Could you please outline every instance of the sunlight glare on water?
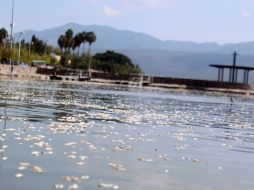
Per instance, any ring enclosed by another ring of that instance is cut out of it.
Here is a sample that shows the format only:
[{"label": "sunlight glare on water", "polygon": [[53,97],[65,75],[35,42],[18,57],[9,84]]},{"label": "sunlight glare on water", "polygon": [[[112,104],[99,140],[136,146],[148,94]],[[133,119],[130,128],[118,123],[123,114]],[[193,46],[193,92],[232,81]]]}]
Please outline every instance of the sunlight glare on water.
[{"label": "sunlight glare on water", "polygon": [[160,90],[90,84],[59,83],[47,81],[21,81],[1,80],[0,103],[1,107],[0,130],[0,189],[22,190],[69,189],[119,189],[152,190],[157,189],[166,190],[205,189],[209,190],[218,189],[223,189],[227,190],[238,189],[252,190],[254,185],[253,179],[254,169],[253,163],[254,155],[254,100],[238,96],[233,98],[220,95],[213,96],[194,92],[173,92]]}]

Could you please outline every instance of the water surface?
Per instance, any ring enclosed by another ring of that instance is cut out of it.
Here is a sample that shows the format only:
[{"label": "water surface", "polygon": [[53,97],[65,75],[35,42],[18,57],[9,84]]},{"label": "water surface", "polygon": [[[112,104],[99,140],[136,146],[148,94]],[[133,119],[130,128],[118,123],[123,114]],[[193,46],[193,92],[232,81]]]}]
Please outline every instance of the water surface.
[{"label": "water surface", "polygon": [[10,190],[85,189],[101,189],[152,190],[157,189],[166,190],[170,189],[177,190],[194,189],[211,190],[215,189],[226,190],[239,189],[252,190],[254,186],[253,178],[254,170],[253,160],[254,156],[254,101],[245,97],[231,97],[219,95],[215,96],[191,92],[174,92],[159,90],[91,84],[60,83],[47,81],[23,81],[1,80],[0,103],[0,190]]}]

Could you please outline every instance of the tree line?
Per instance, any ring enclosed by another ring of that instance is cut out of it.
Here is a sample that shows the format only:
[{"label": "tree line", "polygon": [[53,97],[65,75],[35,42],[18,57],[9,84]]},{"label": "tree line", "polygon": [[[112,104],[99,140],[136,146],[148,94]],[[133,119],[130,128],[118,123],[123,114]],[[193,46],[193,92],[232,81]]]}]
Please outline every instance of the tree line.
[{"label": "tree line", "polygon": [[[74,34],[73,29],[68,29],[65,33],[60,35],[57,40],[58,47],[54,47],[48,44],[34,35],[32,36],[30,41],[28,43],[23,39],[19,42],[12,44],[15,46],[11,51],[10,46],[11,41],[6,29],[2,28],[0,30],[0,62],[7,62],[11,58],[16,61],[20,58],[17,57],[19,44],[20,43],[22,48],[20,60],[25,63],[30,63],[34,60],[38,59],[45,60],[50,63],[57,67],[69,67],[74,69],[78,69],[87,70],[90,68],[94,70],[98,70],[100,72],[122,75],[120,74],[140,73],[142,72],[138,65],[132,63],[131,59],[124,55],[113,51],[107,51],[103,53],[98,53],[94,55],[91,54],[91,47],[93,43],[95,43],[97,38],[94,32],[90,31],[89,33],[85,31]],[[53,54],[61,56],[61,60],[58,62],[55,58],[50,55]],[[88,43],[88,48],[85,47]]]},{"label": "tree line", "polygon": [[[83,69],[88,70],[90,65],[92,69],[100,71],[106,73],[114,74],[122,75],[120,74],[140,73],[142,72],[138,65],[133,64],[130,58],[122,54],[112,51],[107,51],[104,53],[98,53],[92,56],[91,53],[91,45],[96,42],[96,35],[92,32],[85,32],[87,31],[80,32],[74,35],[73,30],[69,28],[65,33],[59,36],[58,41],[58,45],[60,49],[62,54],[61,65],[68,66],[75,68]],[[89,45],[87,51],[85,51],[85,44]],[[80,50],[83,45],[82,54]]]},{"label": "tree line", "polygon": [[[10,63],[11,60],[14,64],[18,63],[18,61],[29,64],[34,60],[45,60],[50,63],[54,62],[54,59],[50,57],[50,52],[54,51],[54,48],[46,43],[46,42],[38,38],[37,38],[34,34],[29,42],[27,42],[23,39],[19,39],[19,40],[15,42],[14,38],[10,36],[5,28],[0,28],[0,62],[3,63]],[[19,46],[20,48],[20,55],[19,52]]]},{"label": "tree line", "polygon": [[[60,48],[62,53],[71,53],[72,50],[73,54],[77,48],[78,50],[78,55],[80,55],[80,48],[83,43],[83,48],[87,42],[89,46],[88,50],[88,54],[90,54],[91,45],[96,41],[96,34],[95,36],[94,32],[88,32],[84,31],[79,33],[78,32],[75,36],[72,29],[68,29],[65,33],[65,34],[59,36],[58,40],[58,44]],[[83,55],[85,54],[84,50],[86,49],[84,48],[83,49]]]}]

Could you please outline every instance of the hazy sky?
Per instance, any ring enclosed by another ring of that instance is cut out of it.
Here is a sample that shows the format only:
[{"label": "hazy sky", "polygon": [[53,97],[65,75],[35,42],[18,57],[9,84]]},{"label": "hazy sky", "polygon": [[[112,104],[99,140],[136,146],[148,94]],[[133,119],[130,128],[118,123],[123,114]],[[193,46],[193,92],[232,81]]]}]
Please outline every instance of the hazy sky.
[{"label": "hazy sky", "polygon": [[[65,24],[69,22],[73,22],[85,25],[95,24],[98,25],[106,25],[114,27],[118,29],[124,29],[147,33],[164,40],[184,40],[202,42],[207,41],[211,42],[213,41],[221,43],[232,42],[254,41],[254,0],[15,0],[15,13],[14,20],[15,26],[15,32],[30,29],[42,30]],[[10,30],[11,12],[11,8],[12,0],[1,0],[0,15],[0,26]]]}]

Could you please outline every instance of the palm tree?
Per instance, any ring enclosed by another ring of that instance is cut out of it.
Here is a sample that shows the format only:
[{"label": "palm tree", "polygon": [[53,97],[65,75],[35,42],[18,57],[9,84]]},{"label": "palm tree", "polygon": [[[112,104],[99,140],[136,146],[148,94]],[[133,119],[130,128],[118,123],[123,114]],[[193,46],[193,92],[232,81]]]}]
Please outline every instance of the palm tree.
[{"label": "palm tree", "polygon": [[66,46],[68,50],[69,52],[70,50],[73,46],[73,30],[72,29],[68,29],[65,34],[67,44],[66,45]]},{"label": "palm tree", "polygon": [[86,35],[86,41],[88,42],[89,46],[88,53],[89,59],[89,63],[88,67],[89,77],[91,77],[91,58],[90,53],[92,42],[93,44],[96,40],[96,34],[95,36],[94,32],[88,32]]},{"label": "palm tree", "polygon": [[82,35],[83,34],[79,33],[75,35],[73,39],[73,52],[77,47],[78,49],[78,54],[79,56],[79,52],[80,46],[82,42]]},{"label": "palm tree", "polygon": [[85,54],[85,50],[86,36],[87,34],[84,30],[81,34],[80,39],[81,37],[81,43],[83,43],[83,54]]},{"label": "palm tree", "polygon": [[94,32],[88,32],[86,35],[86,41],[87,41],[89,45],[88,54],[90,57],[90,53],[92,42],[93,44],[96,40],[96,34],[95,36]]},{"label": "palm tree", "polygon": [[72,55],[74,55],[74,52],[77,47],[78,39],[77,41],[77,36],[75,35],[72,40]]},{"label": "palm tree", "polygon": [[58,44],[60,48],[62,53],[63,53],[63,48],[65,48],[66,41],[66,37],[64,35],[60,35],[62,36],[59,36],[58,40]]},{"label": "palm tree", "polygon": [[78,38],[78,55],[80,55],[80,47],[83,42],[83,34],[82,33],[78,33],[77,37],[78,35],[77,40]]}]

